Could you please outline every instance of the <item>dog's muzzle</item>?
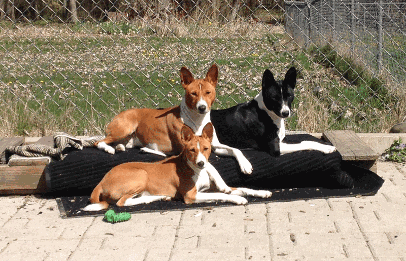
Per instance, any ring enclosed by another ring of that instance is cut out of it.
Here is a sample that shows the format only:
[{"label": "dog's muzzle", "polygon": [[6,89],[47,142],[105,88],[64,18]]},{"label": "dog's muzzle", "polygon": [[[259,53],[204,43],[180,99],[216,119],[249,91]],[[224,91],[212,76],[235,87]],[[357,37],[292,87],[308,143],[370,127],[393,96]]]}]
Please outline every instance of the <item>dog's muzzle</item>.
[{"label": "dog's muzzle", "polygon": [[198,111],[200,114],[204,114],[205,113],[207,108],[206,105],[201,105],[198,107]]},{"label": "dog's muzzle", "polygon": [[290,111],[288,110],[284,111],[282,111],[281,114],[282,117],[285,118],[289,117],[290,115]]},{"label": "dog's muzzle", "polygon": [[205,162],[203,161],[199,161],[198,163],[197,161],[197,166],[202,169],[204,168]]}]

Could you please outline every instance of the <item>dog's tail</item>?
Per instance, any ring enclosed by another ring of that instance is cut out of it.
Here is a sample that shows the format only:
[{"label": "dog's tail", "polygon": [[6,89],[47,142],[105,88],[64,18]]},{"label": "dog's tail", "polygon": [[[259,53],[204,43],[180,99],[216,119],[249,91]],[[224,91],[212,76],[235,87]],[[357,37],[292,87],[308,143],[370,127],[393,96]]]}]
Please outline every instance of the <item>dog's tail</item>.
[{"label": "dog's tail", "polygon": [[102,190],[102,186],[99,184],[98,184],[93,191],[90,197],[90,202],[93,203],[88,205],[84,208],[82,209],[85,211],[97,211],[105,209],[107,209],[109,205],[108,202],[104,201],[100,201],[100,197]]}]

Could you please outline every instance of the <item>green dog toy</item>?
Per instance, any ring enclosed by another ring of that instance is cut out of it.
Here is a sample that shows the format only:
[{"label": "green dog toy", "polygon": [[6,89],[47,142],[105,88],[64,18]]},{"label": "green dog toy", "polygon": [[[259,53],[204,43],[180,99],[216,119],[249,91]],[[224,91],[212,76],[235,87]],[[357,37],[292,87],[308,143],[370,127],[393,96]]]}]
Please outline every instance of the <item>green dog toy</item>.
[{"label": "green dog toy", "polygon": [[123,212],[116,214],[114,210],[112,208],[105,213],[104,220],[107,222],[114,223],[127,221],[131,218],[131,214],[126,212]]}]

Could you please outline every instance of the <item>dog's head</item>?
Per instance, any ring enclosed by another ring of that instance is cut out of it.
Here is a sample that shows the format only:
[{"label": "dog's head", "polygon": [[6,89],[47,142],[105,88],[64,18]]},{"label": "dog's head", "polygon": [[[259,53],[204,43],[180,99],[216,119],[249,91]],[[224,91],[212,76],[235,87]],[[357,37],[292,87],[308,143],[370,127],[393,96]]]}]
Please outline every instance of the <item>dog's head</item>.
[{"label": "dog's head", "polygon": [[294,98],[294,89],[296,84],[296,80],[297,74],[295,67],[291,67],[287,72],[283,81],[279,80],[275,81],[273,74],[268,69],[264,71],[262,82],[262,90],[263,100],[265,105],[267,109],[274,112],[278,116],[282,118],[286,118],[290,116],[291,112],[291,104]]},{"label": "dog's head", "polygon": [[186,104],[190,109],[202,114],[209,112],[214,101],[216,93],[215,89],[217,84],[218,74],[218,70],[217,65],[213,64],[207,73],[205,79],[195,79],[191,73],[186,67],[182,67],[180,71],[181,81],[182,85],[186,92],[185,98]]},{"label": "dog's head", "polygon": [[203,129],[201,136],[196,136],[191,128],[186,125],[183,126],[181,130],[181,137],[184,148],[182,153],[184,157],[185,157],[187,161],[189,166],[193,169],[203,169],[206,165],[211,152],[211,143],[213,136],[213,125],[209,121]]}]

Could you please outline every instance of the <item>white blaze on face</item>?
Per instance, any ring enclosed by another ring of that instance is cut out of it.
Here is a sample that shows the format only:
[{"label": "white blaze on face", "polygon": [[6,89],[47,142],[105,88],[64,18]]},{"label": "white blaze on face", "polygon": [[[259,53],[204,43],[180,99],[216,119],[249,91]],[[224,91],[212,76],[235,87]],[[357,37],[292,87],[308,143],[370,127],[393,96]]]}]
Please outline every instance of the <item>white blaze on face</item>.
[{"label": "white blaze on face", "polygon": [[289,117],[290,115],[290,109],[286,102],[284,100],[282,106],[280,113],[282,115],[287,112]]},{"label": "white blaze on face", "polygon": [[[196,105],[196,108],[198,111],[200,106],[205,106],[206,110],[205,111],[206,113],[208,109],[208,105],[207,102],[203,99],[203,95],[201,95],[201,97],[199,101],[198,101]],[[200,93],[202,93],[202,84],[199,85],[200,89]]]},{"label": "white blaze on face", "polygon": [[198,151],[198,155],[196,159],[196,166],[199,162],[203,162],[204,163],[203,168],[207,162],[207,160],[205,156],[201,153],[200,149],[200,145],[201,144],[197,143],[197,147],[199,152]]},{"label": "white blaze on face", "polygon": [[203,98],[202,96],[198,102],[197,101],[196,107],[198,110],[200,106],[204,105],[206,109],[205,112],[207,112],[208,105],[207,103]]}]

